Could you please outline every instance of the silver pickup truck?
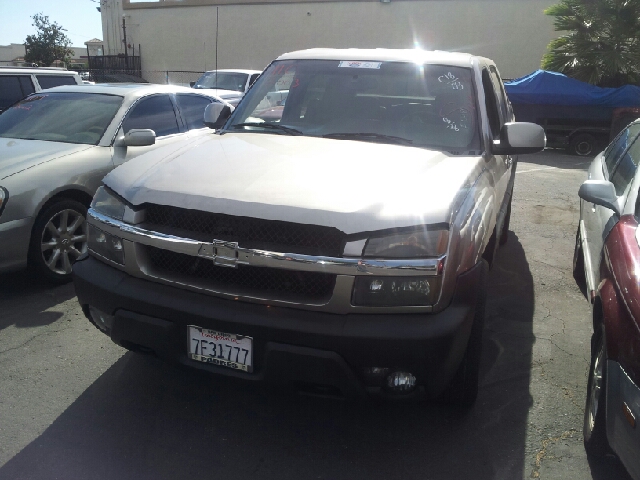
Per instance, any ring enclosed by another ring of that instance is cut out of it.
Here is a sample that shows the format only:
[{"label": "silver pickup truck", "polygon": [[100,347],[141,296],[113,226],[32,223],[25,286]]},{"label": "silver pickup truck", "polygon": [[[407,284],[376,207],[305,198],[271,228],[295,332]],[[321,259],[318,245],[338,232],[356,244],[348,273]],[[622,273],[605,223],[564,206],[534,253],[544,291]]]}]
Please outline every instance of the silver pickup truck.
[{"label": "silver pickup truck", "polygon": [[[545,136],[540,126],[515,122],[497,70],[490,60],[466,54],[415,50],[315,49],[283,54],[266,69],[235,110],[214,104],[205,111],[205,122],[217,131],[185,142],[181,149],[157,150],[115,169],[104,180],[88,213],[88,254],[75,263],[73,271],[78,298],[88,319],[121,346],[221,375],[293,385],[303,390],[352,396],[371,394],[424,397],[467,407],[476,400],[483,325],[486,275],[499,244],[506,241],[517,154],[544,149]],[[272,106],[264,99],[283,89],[289,92],[285,104]]]}]

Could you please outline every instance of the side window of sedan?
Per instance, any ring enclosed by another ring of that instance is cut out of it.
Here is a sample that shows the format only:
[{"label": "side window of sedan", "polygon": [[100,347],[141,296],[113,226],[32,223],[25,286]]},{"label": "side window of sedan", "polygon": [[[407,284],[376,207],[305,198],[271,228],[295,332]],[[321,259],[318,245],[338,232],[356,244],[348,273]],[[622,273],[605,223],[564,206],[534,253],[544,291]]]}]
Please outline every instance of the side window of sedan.
[{"label": "side window of sedan", "polygon": [[620,158],[614,171],[611,180],[618,196],[622,195],[633,178],[640,162],[640,141],[638,141],[636,137],[632,144],[623,154]]},{"label": "side window of sedan", "polygon": [[207,105],[208,105],[214,101],[210,98],[198,95],[188,94],[179,94],[175,96],[183,118],[187,125],[188,130],[204,128],[204,111]]},{"label": "side window of sedan", "polygon": [[609,146],[605,151],[605,164],[607,173],[611,179],[614,171],[623,154],[640,132],[640,124],[634,124],[623,130]]},{"label": "side window of sedan", "polygon": [[126,134],[130,129],[153,129],[157,137],[180,133],[175,112],[173,105],[168,95],[155,95],[150,97],[140,100],[129,113],[123,124],[123,130]]}]

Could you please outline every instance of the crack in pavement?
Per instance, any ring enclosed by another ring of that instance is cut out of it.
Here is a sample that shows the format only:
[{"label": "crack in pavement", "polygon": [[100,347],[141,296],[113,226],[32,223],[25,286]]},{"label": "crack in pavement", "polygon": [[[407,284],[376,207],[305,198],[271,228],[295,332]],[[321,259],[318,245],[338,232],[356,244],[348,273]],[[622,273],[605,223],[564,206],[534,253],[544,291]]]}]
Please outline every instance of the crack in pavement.
[{"label": "crack in pavement", "polygon": [[74,327],[69,327],[58,330],[49,331],[37,334],[27,340],[23,343],[14,347],[9,348],[5,350],[0,350],[0,356],[10,352],[21,348],[25,346],[37,338],[44,336],[62,332],[69,330],[74,329]]},{"label": "crack in pavement", "polygon": [[554,437],[548,438],[542,441],[542,448],[537,452],[536,456],[535,465],[531,473],[530,478],[540,478],[540,468],[541,468],[543,459],[548,456],[548,450],[549,446],[554,445],[559,441],[571,437],[573,433],[578,431],[575,429],[571,429],[563,432],[561,435]]}]

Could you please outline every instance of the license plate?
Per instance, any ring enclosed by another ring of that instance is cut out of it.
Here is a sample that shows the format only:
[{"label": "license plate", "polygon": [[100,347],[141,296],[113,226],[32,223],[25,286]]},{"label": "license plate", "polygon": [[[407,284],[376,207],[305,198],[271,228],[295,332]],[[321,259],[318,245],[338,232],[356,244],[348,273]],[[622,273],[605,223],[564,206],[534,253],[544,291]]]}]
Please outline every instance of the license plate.
[{"label": "license plate", "polygon": [[188,326],[189,357],[193,360],[225,367],[250,373],[253,369],[252,362],[252,338],[245,336],[216,331],[194,326]]}]

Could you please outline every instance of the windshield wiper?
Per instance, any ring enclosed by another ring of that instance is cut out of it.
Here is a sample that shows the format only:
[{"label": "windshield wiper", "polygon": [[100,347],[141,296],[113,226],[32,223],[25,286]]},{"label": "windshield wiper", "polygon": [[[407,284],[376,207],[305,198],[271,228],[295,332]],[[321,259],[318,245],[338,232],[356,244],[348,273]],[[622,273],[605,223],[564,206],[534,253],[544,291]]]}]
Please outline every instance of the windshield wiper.
[{"label": "windshield wiper", "polygon": [[230,126],[229,129],[233,129],[245,127],[254,127],[267,129],[276,130],[286,133],[290,135],[302,135],[301,131],[293,128],[278,124],[274,124],[265,122],[247,122],[245,123],[235,124]]},{"label": "windshield wiper", "polygon": [[413,144],[413,140],[411,140],[399,137],[375,133],[330,133],[321,136],[324,138],[343,139],[352,140],[375,141],[382,141],[382,143],[390,143],[404,145],[409,145]]}]

